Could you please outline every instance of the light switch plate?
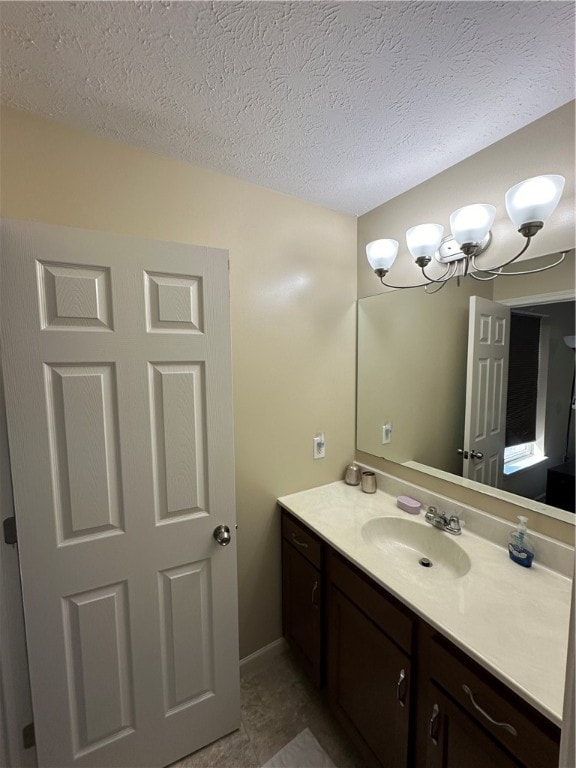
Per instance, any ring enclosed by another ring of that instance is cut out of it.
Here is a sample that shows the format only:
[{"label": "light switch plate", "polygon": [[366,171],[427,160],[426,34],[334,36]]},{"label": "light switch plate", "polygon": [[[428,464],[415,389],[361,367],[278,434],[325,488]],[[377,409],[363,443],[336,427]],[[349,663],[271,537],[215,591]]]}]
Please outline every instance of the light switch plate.
[{"label": "light switch plate", "polygon": [[314,436],[313,441],[313,459],[320,459],[325,457],[325,442],[324,433],[319,433]]}]

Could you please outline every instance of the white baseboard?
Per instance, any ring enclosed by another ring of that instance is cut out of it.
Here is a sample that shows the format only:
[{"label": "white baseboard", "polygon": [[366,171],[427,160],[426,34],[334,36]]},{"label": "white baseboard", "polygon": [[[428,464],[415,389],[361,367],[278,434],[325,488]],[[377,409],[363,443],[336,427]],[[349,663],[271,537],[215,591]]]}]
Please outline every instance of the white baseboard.
[{"label": "white baseboard", "polygon": [[285,651],[287,647],[286,641],[282,637],[278,639],[240,660],[240,668],[242,673],[249,673],[271,662]]}]

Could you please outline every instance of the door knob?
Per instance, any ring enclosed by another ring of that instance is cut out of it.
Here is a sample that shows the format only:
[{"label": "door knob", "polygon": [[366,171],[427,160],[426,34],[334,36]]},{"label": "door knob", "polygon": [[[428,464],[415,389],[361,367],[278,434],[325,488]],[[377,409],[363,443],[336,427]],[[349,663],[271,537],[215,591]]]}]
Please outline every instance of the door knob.
[{"label": "door knob", "polygon": [[473,450],[471,450],[470,453],[470,457],[474,459],[483,459],[484,456],[482,452]]},{"label": "door knob", "polygon": [[465,450],[461,448],[458,448],[457,451],[458,454],[462,456],[463,456],[464,459],[468,459],[468,451]]},{"label": "door knob", "polygon": [[227,546],[231,540],[231,536],[229,527],[225,525],[219,525],[214,529],[213,536],[217,543],[222,546]]}]

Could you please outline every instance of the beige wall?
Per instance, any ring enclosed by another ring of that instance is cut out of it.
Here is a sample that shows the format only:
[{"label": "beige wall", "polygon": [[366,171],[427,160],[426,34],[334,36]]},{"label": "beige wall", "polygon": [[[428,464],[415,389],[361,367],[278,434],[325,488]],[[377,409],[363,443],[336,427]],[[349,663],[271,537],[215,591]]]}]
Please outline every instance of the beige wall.
[{"label": "beige wall", "polygon": [[[574,247],[575,207],[574,181],[575,155],[574,137],[575,125],[574,103],[572,102],[359,218],[358,223],[358,298],[388,292],[381,285],[369,266],[365,256],[365,244],[380,237],[390,237],[399,240],[401,252],[406,252],[405,232],[410,226],[428,221],[442,223],[449,232],[449,214],[456,208],[474,202],[489,202],[495,204],[498,212],[493,230],[494,240],[488,252],[492,261],[502,260],[518,251],[525,242],[508,220],[504,204],[505,193],[509,187],[525,178],[545,173],[560,173],[567,178],[563,197],[553,217],[533,241],[530,252],[536,257]],[[371,453],[356,452],[358,459],[377,466],[406,480],[418,483],[508,519],[514,519],[520,511],[519,507],[417,472],[383,458],[375,459]],[[565,264],[555,270],[527,278],[498,278],[493,286],[495,300],[558,291],[574,291],[574,253],[572,249]],[[565,523],[534,513],[529,513],[531,527],[574,543],[574,528]],[[442,389],[422,371],[422,391],[431,407],[443,396]],[[400,335],[410,321],[409,317],[397,316],[394,329]],[[424,296],[421,288],[410,292],[420,296],[422,301],[434,300],[434,296]],[[404,365],[402,357],[397,355],[395,363]],[[407,267],[400,265],[404,271],[403,278],[408,279]],[[386,416],[394,422],[394,412]]]},{"label": "beige wall", "polygon": [[[180,162],[109,141],[16,110],[2,110],[1,157],[1,216],[229,249],[230,263],[238,525],[241,657],[280,637],[280,591],[279,528],[275,497],[338,479],[353,454],[355,381],[356,219]],[[324,430],[327,442],[325,460],[312,460],[312,436]]]}]

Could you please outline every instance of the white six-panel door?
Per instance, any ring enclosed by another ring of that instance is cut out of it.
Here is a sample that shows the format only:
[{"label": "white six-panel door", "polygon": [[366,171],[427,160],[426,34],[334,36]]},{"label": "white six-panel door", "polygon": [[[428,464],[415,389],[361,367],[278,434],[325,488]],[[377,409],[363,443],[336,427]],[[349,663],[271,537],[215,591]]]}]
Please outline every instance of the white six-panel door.
[{"label": "white six-panel door", "polygon": [[[36,737],[40,766],[164,766],[239,726],[235,515],[227,253],[223,251],[22,222],[2,222],[2,344],[9,434]],[[230,527],[233,542],[221,548],[211,534],[219,523]]]},{"label": "white six-panel door", "polygon": [[463,476],[493,487],[502,487],[506,423],[506,408],[510,335],[510,307],[473,295],[470,299],[464,444]]}]

